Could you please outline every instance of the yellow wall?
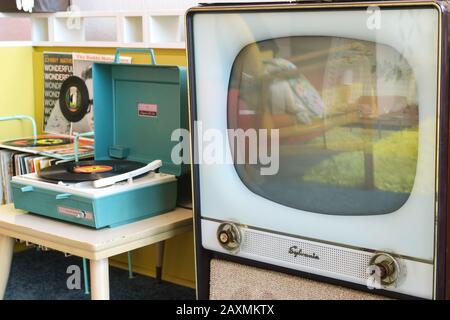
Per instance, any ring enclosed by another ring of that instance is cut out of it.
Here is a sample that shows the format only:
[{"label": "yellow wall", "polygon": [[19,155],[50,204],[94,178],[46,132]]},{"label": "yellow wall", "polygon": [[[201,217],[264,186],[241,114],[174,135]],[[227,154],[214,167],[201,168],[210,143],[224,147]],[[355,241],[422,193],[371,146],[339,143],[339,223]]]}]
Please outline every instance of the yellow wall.
[{"label": "yellow wall", "polygon": [[[34,103],[32,54],[34,50],[30,47],[0,47],[0,116],[23,115],[34,116]],[[16,121],[10,121],[0,122],[0,140],[7,140],[32,135],[32,125],[27,121]],[[16,245],[16,251],[21,251],[25,249],[25,245]]]},{"label": "yellow wall", "polygon": [[[163,274],[163,279],[175,283],[195,288],[194,256],[193,241],[193,233],[191,232],[166,241]],[[37,47],[33,50],[34,92],[35,117],[39,127],[42,127],[43,101],[43,52],[78,52],[108,54],[113,54],[116,49],[110,48],[69,48],[53,47],[49,48]],[[154,246],[149,246],[133,252],[133,268],[136,272],[151,276],[155,276],[155,251]],[[156,60],[158,64],[186,65],[186,59],[184,50],[155,50]],[[111,264],[120,267],[127,268],[127,255],[120,255],[110,260]],[[133,57],[133,63],[150,63],[148,55],[140,54],[124,54]]]},{"label": "yellow wall", "polygon": [[[30,47],[0,47],[0,116],[7,116],[20,114],[34,116],[33,79],[33,70],[32,59],[33,49]],[[0,140],[7,140],[27,136],[32,134],[32,127],[28,121],[9,121],[0,123]]]}]

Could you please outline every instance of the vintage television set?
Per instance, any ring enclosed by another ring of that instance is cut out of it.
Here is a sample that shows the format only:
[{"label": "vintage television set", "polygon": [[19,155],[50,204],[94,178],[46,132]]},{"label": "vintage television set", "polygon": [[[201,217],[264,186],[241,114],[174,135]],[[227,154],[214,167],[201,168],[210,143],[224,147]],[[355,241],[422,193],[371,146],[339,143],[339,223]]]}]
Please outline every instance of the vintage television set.
[{"label": "vintage television set", "polygon": [[[209,298],[210,262],[215,258],[338,284],[387,296],[435,299],[450,298],[450,262],[447,250],[450,241],[448,212],[449,200],[449,31],[447,1],[378,1],[374,2],[313,2],[205,5],[190,9],[186,16],[189,72],[190,111],[197,264],[198,296],[202,299]],[[222,136],[223,148],[211,147]]]}]

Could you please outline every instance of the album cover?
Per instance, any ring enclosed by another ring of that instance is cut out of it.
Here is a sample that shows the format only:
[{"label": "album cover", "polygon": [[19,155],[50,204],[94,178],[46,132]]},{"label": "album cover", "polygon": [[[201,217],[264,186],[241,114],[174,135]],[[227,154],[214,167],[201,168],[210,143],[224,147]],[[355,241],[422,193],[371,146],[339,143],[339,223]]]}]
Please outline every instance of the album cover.
[{"label": "album cover", "polygon": [[[86,53],[44,53],[44,99],[43,130],[47,133],[67,135],[71,135],[75,132],[82,133],[94,131],[93,104],[92,66],[94,62],[114,62],[114,55],[84,54]],[[131,63],[131,57],[122,56],[120,62],[123,63]]]}]

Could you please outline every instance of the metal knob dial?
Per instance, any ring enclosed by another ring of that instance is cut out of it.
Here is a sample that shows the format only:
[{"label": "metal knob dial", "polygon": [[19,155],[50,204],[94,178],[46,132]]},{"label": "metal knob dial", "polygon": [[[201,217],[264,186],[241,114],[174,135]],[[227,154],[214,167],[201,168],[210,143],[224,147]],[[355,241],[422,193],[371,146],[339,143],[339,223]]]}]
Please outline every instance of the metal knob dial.
[{"label": "metal knob dial", "polygon": [[371,259],[369,265],[372,271],[371,270],[372,275],[379,276],[380,284],[386,287],[395,285],[399,279],[401,271],[400,265],[398,261],[391,255],[387,253],[376,253]]},{"label": "metal knob dial", "polygon": [[241,235],[239,229],[235,224],[231,223],[223,223],[219,225],[217,232],[217,237],[218,241],[223,248],[229,251],[236,251],[239,249],[241,242]]}]

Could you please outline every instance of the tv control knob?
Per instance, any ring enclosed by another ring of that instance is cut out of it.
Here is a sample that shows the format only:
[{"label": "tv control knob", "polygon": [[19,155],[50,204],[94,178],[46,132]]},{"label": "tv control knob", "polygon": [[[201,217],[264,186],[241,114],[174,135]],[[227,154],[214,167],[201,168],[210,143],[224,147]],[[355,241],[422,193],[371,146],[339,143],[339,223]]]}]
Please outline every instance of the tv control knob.
[{"label": "tv control knob", "polygon": [[236,251],[239,249],[241,242],[241,235],[239,229],[235,224],[231,223],[223,223],[219,225],[217,232],[217,237],[218,241],[223,248],[229,251]]},{"label": "tv control knob", "polygon": [[394,286],[396,285],[400,277],[401,272],[401,268],[399,263],[397,259],[390,254],[386,253],[376,253],[371,259],[369,264],[370,270],[370,275],[376,277],[376,279],[379,279],[380,284],[385,287]]}]

